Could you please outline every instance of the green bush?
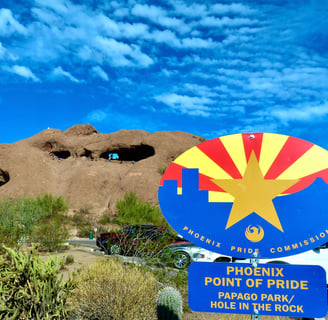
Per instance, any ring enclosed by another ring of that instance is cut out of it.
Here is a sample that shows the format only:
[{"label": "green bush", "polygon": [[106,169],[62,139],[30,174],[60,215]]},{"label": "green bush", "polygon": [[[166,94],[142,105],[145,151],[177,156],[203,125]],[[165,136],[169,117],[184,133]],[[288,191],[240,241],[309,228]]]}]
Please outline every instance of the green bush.
[{"label": "green bush", "polygon": [[65,226],[63,226],[60,220],[55,218],[51,219],[48,219],[39,225],[36,229],[34,235],[34,242],[38,242],[38,251],[44,251],[51,252],[61,250],[65,248],[65,244],[69,236],[69,233]]},{"label": "green bush", "polygon": [[97,319],[106,320],[148,320],[155,319],[155,304],[157,292],[157,288],[155,280],[151,273],[128,266],[124,266],[121,262],[114,259],[105,260],[103,259],[98,261],[87,269],[82,270],[77,279],[77,287],[74,291],[69,300],[70,310],[70,319],[88,319],[93,320]]},{"label": "green bush", "polygon": [[167,166],[162,166],[158,168],[158,174],[159,172],[162,176],[164,174],[167,168]]},{"label": "green bush", "polygon": [[82,214],[89,214],[92,208],[92,206],[88,204],[86,204],[80,208],[79,213]]},{"label": "green bush", "polygon": [[109,215],[105,215],[99,219],[98,222],[99,224],[104,225],[109,224],[112,220],[112,219]]},{"label": "green bush", "polygon": [[66,255],[65,261],[65,265],[68,265],[74,263],[74,256],[70,255],[68,255],[67,257]]},{"label": "green bush", "polygon": [[[42,197],[37,197],[36,199],[26,198],[15,200],[4,200],[0,202],[0,241],[7,246],[18,250],[24,241],[34,240],[36,230],[42,228],[47,230],[47,225],[52,224],[51,221],[55,219],[61,222],[56,225],[62,231],[61,224],[65,217],[63,214],[67,211],[68,208],[61,196],[57,198],[45,193]],[[53,238],[53,235],[49,233],[40,234],[44,237],[48,237]],[[58,236],[59,232],[56,233]]]},{"label": "green bush", "polygon": [[42,217],[47,214],[36,204],[35,200],[31,199],[23,198],[15,201],[3,200],[0,204],[0,237],[1,243],[9,247],[14,248],[18,250],[23,242],[30,238],[33,233],[35,227]]},{"label": "green bush", "polygon": [[66,307],[66,302],[69,295],[75,285],[73,280],[63,281],[59,275],[64,262],[50,257],[47,261],[42,261],[41,257],[32,253],[31,255],[20,253],[15,253],[11,248],[5,248],[8,255],[0,257],[0,276],[1,280],[0,289],[0,319],[23,320],[38,319],[46,320],[50,319],[55,320],[63,319],[67,316]]},{"label": "green bush", "polygon": [[53,195],[49,194],[45,194],[41,197],[37,197],[35,201],[36,201],[36,203],[43,212],[45,212],[46,216],[53,217],[64,214],[68,211],[68,206],[65,202],[63,197],[62,196],[58,197],[54,197]]},{"label": "green bush", "polygon": [[129,194],[125,194],[124,200],[118,200],[116,203],[116,207],[118,210],[118,216],[114,222],[118,223],[122,225],[137,224],[148,224],[163,225],[167,226],[168,225],[162,214],[160,209],[158,205],[153,205],[147,202],[144,202],[137,197],[135,193],[131,192]]}]

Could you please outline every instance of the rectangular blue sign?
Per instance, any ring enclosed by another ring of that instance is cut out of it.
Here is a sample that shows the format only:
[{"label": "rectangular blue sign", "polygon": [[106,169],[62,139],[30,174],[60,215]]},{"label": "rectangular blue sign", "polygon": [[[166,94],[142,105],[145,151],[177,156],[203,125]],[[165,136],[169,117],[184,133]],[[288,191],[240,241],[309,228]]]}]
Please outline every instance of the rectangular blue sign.
[{"label": "rectangular blue sign", "polygon": [[194,262],[189,267],[189,306],[193,311],[242,314],[253,314],[256,309],[260,315],[269,315],[299,317],[325,317],[327,313],[327,298],[326,275],[325,271],[321,266],[277,264],[259,264],[255,267],[250,264],[238,263],[228,263]]}]

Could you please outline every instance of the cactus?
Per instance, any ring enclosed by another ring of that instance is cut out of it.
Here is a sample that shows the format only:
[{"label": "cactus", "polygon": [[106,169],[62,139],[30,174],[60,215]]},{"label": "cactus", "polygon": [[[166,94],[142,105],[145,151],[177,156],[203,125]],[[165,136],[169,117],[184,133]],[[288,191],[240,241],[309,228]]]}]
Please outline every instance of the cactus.
[{"label": "cactus", "polygon": [[158,295],[156,303],[157,305],[157,315],[159,320],[182,320],[182,305],[183,307],[182,297],[179,291],[172,287],[166,287],[160,291]]},{"label": "cactus", "polygon": [[41,257],[33,253],[29,254],[17,253],[13,250],[4,246],[4,248],[7,252],[7,256],[0,256],[0,294],[1,298],[0,303],[0,319],[9,319],[16,320],[31,319],[56,320],[63,319],[67,316],[66,305],[66,301],[75,284],[73,280],[63,281],[59,275],[60,269],[65,262],[49,257],[48,261],[43,261]]}]

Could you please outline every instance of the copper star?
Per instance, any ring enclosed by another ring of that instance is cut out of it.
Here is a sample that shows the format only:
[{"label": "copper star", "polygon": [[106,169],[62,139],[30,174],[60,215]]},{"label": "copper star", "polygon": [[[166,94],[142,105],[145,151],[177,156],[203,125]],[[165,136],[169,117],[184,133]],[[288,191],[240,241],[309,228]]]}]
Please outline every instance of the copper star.
[{"label": "copper star", "polygon": [[219,186],[234,197],[234,201],[225,230],[243,219],[254,212],[278,229],[283,232],[283,229],[272,201],[272,199],[299,181],[298,179],[290,180],[268,180],[264,178],[254,152],[252,152],[246,169],[242,179],[213,179],[213,182]]}]

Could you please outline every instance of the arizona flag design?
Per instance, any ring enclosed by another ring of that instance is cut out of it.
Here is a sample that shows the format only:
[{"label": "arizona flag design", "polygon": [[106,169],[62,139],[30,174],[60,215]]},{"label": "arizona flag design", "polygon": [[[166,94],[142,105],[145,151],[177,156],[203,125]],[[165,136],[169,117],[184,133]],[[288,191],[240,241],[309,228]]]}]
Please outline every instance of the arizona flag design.
[{"label": "arizona flag design", "polygon": [[209,250],[235,257],[250,258],[255,251],[263,258],[286,256],[295,254],[315,248],[328,241],[328,151],[310,142],[289,136],[269,133],[244,133],[221,137],[201,143],[180,155],[166,170],[161,180],[158,193],[160,206],[165,217],[172,227],[185,238],[198,245]]}]

